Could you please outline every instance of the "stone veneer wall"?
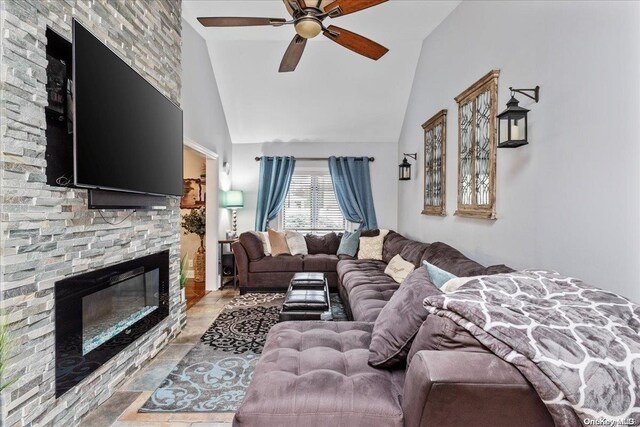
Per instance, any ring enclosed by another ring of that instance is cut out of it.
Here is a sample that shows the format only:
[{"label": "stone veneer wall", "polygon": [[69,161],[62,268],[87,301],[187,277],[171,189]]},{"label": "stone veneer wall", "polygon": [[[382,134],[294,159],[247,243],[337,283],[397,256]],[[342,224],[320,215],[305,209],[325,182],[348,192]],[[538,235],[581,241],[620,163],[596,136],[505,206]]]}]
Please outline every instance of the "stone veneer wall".
[{"label": "stone veneer wall", "polygon": [[[81,416],[107,399],[112,392],[178,334],[186,321],[184,304],[180,303],[179,275],[179,199],[167,198],[167,209],[163,211],[140,211],[125,219],[127,211],[110,211],[104,214],[112,222],[124,221],[118,226],[107,225],[98,213],[87,210],[87,191],[46,186],[45,167],[46,45],[45,31],[47,25],[71,40],[71,21],[74,16],[174,102],[180,103],[181,75],[181,2],[177,0],[77,0],[1,0],[0,5],[0,167],[2,190],[0,203],[1,245],[0,297],[10,339],[9,359],[4,379],[18,379],[2,395],[1,425],[77,425]],[[54,283],[61,278],[170,248],[171,257],[170,316],[154,329],[111,360],[59,399],[55,398],[54,342]]]}]

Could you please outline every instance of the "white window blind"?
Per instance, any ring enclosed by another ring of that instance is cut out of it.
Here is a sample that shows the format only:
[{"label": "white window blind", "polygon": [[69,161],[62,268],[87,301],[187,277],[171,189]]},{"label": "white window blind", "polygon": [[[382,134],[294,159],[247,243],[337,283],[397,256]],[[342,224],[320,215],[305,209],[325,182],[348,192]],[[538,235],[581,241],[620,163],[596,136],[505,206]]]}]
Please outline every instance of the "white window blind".
[{"label": "white window blind", "polygon": [[281,223],[282,229],[309,232],[318,232],[341,231],[345,229],[345,220],[339,208],[334,192],[330,175],[316,174],[297,174],[293,176],[281,215]]}]

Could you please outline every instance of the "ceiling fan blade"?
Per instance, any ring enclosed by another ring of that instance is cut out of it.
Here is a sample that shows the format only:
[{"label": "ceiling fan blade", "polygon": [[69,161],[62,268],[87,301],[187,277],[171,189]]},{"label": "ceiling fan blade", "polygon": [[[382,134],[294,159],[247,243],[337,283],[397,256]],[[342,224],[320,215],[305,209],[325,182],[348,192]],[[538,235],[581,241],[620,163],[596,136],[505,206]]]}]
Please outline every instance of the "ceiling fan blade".
[{"label": "ceiling fan blade", "polygon": [[344,47],[364,56],[374,60],[378,60],[388,52],[388,49],[381,45],[369,39],[357,34],[341,28],[331,25],[323,33],[325,36]]},{"label": "ceiling fan blade", "polygon": [[198,20],[204,27],[225,27],[248,26],[279,26],[283,25],[287,22],[286,19],[278,18],[241,17],[199,17]]},{"label": "ceiling fan blade", "polygon": [[305,0],[296,0],[296,2],[301,9],[305,9],[307,7],[306,2]]},{"label": "ceiling fan blade", "polygon": [[291,72],[295,70],[300,60],[305,48],[307,39],[304,38],[296,34],[286,51],[284,55],[280,65],[279,72]]},{"label": "ceiling fan blade", "polygon": [[360,11],[367,8],[372,7],[385,2],[389,0],[336,0],[324,7],[325,13],[334,18],[340,16],[341,16]]}]

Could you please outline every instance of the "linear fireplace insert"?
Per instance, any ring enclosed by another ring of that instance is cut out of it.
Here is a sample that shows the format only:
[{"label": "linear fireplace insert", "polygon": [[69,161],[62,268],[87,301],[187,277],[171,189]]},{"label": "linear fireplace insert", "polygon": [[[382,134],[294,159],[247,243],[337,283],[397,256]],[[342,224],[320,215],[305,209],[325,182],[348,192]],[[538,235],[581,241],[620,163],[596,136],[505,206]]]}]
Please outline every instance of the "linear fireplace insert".
[{"label": "linear fireplace insert", "polygon": [[56,383],[56,398],[76,385],[92,372],[168,316],[169,310],[169,250],[79,275],[56,282],[55,287]]}]

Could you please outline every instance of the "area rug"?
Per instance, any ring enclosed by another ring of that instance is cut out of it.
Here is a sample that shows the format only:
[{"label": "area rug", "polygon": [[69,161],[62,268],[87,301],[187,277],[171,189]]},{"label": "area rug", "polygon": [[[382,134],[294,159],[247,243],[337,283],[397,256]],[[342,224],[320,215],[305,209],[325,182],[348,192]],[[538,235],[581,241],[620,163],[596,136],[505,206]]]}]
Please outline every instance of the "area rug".
[{"label": "area rug", "polygon": [[[262,351],[269,329],[277,323],[279,314],[285,294],[267,294],[251,293],[236,297],[230,301],[194,347],[178,364],[139,410],[139,412],[235,412],[241,403],[252,377],[254,369]],[[333,320],[348,320],[343,305],[338,294],[331,294]]]}]

